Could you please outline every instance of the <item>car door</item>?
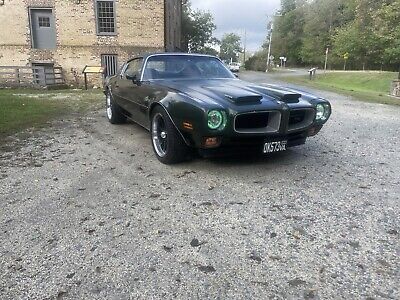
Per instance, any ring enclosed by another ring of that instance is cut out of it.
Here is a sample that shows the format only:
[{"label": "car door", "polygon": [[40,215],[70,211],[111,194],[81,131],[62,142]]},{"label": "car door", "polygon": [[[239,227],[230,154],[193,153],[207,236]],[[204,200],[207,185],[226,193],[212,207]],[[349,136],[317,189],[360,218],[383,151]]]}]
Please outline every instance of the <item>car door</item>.
[{"label": "car door", "polygon": [[121,101],[122,103],[120,92],[121,92],[120,87],[120,81],[123,77],[123,75],[127,65],[125,62],[122,67],[119,69],[115,78],[111,79],[109,83],[109,88],[111,89],[112,93],[113,99],[119,106],[123,107]]},{"label": "car door", "polygon": [[141,87],[140,81],[141,73],[143,62],[143,58],[137,58],[128,62],[119,79],[115,87],[116,92],[119,98],[119,103],[122,108],[128,112],[129,117],[137,123],[142,124],[141,119],[140,93]]},{"label": "car door", "polygon": [[144,127],[148,129],[150,128],[150,122],[148,113],[149,111],[149,107],[152,102],[160,99],[161,92],[159,88],[155,87],[150,81],[144,81],[142,82],[141,83],[141,87],[138,91],[138,95],[137,99],[139,102],[139,111],[138,116],[139,120],[137,122],[143,126]]},{"label": "car door", "polygon": [[162,99],[166,94],[164,89],[157,85],[153,83],[153,80],[161,78],[159,74],[166,71],[165,62],[162,61],[152,60],[151,57],[143,67],[143,73],[142,80],[140,83],[141,88],[138,91],[137,99],[139,102],[139,109],[140,123],[143,127],[148,128],[150,127],[149,113],[149,107],[151,103],[156,102]]}]

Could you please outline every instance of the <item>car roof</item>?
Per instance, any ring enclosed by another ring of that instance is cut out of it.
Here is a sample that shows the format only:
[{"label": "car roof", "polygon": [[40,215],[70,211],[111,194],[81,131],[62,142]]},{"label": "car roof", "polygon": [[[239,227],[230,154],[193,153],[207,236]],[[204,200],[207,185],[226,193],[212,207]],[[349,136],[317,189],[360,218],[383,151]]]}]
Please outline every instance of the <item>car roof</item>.
[{"label": "car roof", "polygon": [[166,55],[173,56],[199,56],[216,58],[215,56],[204,54],[194,53],[176,52],[160,52],[156,53],[151,53],[141,56],[145,59],[152,56],[162,56]]},{"label": "car roof", "polygon": [[165,55],[172,56],[187,56],[206,57],[215,58],[221,60],[217,57],[212,55],[193,53],[177,52],[159,52],[155,53],[149,53],[142,55],[140,55],[133,57],[126,62],[129,62],[136,59],[141,58],[145,61],[149,58],[155,56],[167,56]]}]

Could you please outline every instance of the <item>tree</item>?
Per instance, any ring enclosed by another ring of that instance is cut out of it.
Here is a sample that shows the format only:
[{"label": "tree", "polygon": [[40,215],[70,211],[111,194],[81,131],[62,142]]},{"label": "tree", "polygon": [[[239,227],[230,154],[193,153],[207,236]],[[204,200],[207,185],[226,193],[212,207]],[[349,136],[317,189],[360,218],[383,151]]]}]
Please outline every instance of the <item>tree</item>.
[{"label": "tree", "polygon": [[[332,49],[333,42],[333,38],[336,32],[335,29],[346,24],[350,20],[354,18],[354,12],[351,11],[348,6],[352,2],[348,0],[314,0],[311,5],[307,6],[305,17],[304,33],[302,40],[301,58],[303,63],[306,64],[320,66],[324,64],[326,50],[327,48]],[[332,57],[329,61],[332,62]]]},{"label": "tree", "polygon": [[397,0],[392,3],[384,5],[378,10],[373,14],[374,26],[373,31],[379,44],[382,49],[382,59],[385,64],[392,65],[394,70],[395,69],[399,70],[399,80],[400,78],[400,14],[398,13],[400,10],[400,0]]},{"label": "tree", "polygon": [[224,35],[221,41],[220,54],[220,58],[225,61],[231,61],[235,62],[238,60],[238,56],[241,51],[242,53],[241,41],[241,37],[238,35],[234,33],[230,33]]},{"label": "tree", "polygon": [[205,46],[200,53],[208,55],[218,56],[219,54],[219,52],[215,49],[209,46]]},{"label": "tree", "polygon": [[385,0],[378,1],[372,0],[353,0],[355,4],[355,12],[354,19],[344,26],[338,29],[335,38],[334,36],[335,52],[339,55],[348,52],[353,59],[353,62],[360,68],[361,65],[364,70],[367,66],[369,67],[382,64],[381,63],[382,52],[377,41],[376,37],[373,32],[373,12],[380,8],[385,1]]},{"label": "tree", "polygon": [[246,59],[245,66],[246,70],[263,71],[263,72],[267,69],[268,51],[267,49],[263,49],[257,52],[247,60]]},{"label": "tree", "polygon": [[275,18],[274,26],[275,25],[273,36],[272,49],[272,54],[276,57],[284,56],[287,57],[289,62],[296,65],[302,63],[301,51],[302,47],[302,39],[304,32],[305,14],[308,3],[307,0],[282,0],[281,4],[280,15]]},{"label": "tree", "polygon": [[199,10],[192,10],[189,1],[183,6],[182,27],[182,32],[183,50],[187,52],[198,53],[214,53],[212,46],[218,44],[218,40],[213,37],[213,33],[216,28],[213,17],[211,13]]},{"label": "tree", "polygon": [[274,57],[287,56],[289,64],[324,66],[326,48],[330,49],[329,64],[334,67],[342,69],[344,61],[344,54],[348,53],[347,67],[357,69],[365,68],[376,69],[398,70],[400,66],[400,10],[400,0],[282,0],[279,15],[275,16],[272,47],[272,53]]}]

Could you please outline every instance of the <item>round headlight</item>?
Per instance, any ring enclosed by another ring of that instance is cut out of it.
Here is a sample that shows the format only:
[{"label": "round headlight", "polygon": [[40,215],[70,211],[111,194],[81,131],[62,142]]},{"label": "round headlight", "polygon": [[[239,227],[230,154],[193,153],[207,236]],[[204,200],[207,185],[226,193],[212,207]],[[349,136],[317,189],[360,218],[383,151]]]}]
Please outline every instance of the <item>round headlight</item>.
[{"label": "round headlight", "polygon": [[224,123],[224,117],[222,112],[215,110],[213,110],[208,113],[208,127],[213,130],[215,130],[221,127]]},{"label": "round headlight", "polygon": [[330,106],[327,104],[323,104],[321,103],[316,105],[316,120],[319,121],[326,121],[328,118],[330,114]]}]

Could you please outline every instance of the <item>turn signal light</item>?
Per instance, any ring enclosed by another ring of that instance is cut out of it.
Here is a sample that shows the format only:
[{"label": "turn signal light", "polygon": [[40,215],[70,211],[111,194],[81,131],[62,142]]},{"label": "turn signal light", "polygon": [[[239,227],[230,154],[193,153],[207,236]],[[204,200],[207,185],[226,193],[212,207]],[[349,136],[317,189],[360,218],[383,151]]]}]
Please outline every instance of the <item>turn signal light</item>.
[{"label": "turn signal light", "polygon": [[204,146],[207,148],[214,148],[219,146],[220,145],[220,141],[218,137],[208,137],[204,139]]},{"label": "turn signal light", "polygon": [[189,122],[185,121],[184,123],[183,121],[183,128],[190,130],[193,130],[193,124]]},{"label": "turn signal light", "polygon": [[308,136],[312,137],[313,136],[317,135],[318,134],[322,127],[323,126],[317,126],[310,128],[308,131]]}]

